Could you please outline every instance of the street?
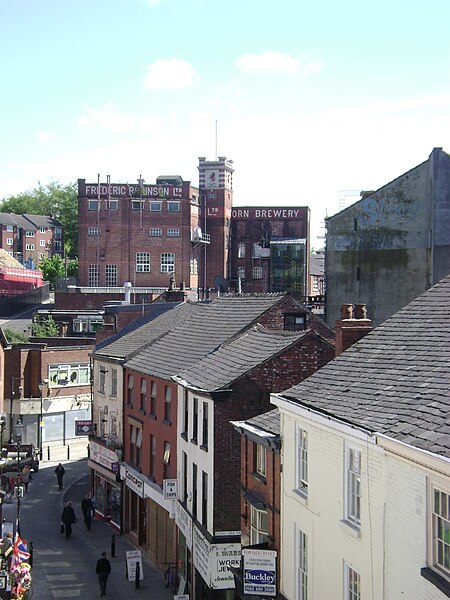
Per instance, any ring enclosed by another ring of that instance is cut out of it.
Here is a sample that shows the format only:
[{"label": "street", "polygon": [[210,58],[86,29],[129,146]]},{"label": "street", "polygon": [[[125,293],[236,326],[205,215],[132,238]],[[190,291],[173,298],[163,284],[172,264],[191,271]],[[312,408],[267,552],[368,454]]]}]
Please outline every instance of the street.
[{"label": "street", "polygon": [[[32,596],[33,600],[48,600],[52,598],[79,599],[87,600],[101,596],[95,570],[96,562],[104,550],[111,562],[112,572],[108,580],[107,597],[113,600],[134,597],[168,600],[173,598],[173,594],[166,588],[163,576],[147,561],[143,561],[144,580],[140,584],[140,588],[136,590],[134,582],[129,582],[126,577],[126,551],[134,549],[126,539],[104,522],[93,518],[91,531],[87,531],[84,524],[80,504],[83,495],[88,492],[88,473],[86,459],[65,462],[64,491],[59,492],[54,471],[57,462],[42,463],[39,472],[35,474],[21,502],[21,538],[33,543]],[[78,522],[74,525],[72,537],[67,540],[60,533],[60,518],[63,506],[63,501],[72,500]],[[16,510],[16,504],[6,504],[3,508],[3,518],[8,521],[14,517]],[[111,558],[111,537],[115,533],[115,558]]]}]

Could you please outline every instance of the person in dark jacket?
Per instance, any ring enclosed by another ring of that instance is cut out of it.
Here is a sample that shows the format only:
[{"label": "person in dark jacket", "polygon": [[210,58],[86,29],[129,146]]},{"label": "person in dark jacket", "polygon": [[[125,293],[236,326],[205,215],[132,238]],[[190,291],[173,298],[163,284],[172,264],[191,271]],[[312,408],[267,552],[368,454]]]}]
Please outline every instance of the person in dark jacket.
[{"label": "person in dark jacket", "polygon": [[64,525],[65,529],[65,536],[67,540],[72,533],[72,524],[76,523],[77,521],[74,510],[70,501],[68,501],[63,509],[61,517],[61,521]]},{"label": "person in dark jacket", "polygon": [[55,467],[55,472],[57,479],[59,490],[63,490],[63,478],[65,473],[65,469],[60,462],[56,468]]},{"label": "person in dark jacket", "polygon": [[92,505],[91,496],[88,494],[86,494],[83,499],[81,503],[81,509],[83,513],[84,521],[87,529],[89,530],[91,529],[92,509]]},{"label": "person in dark jacket", "polygon": [[106,557],[106,552],[102,552],[101,557],[97,562],[96,569],[96,573],[98,577],[100,589],[100,595],[102,596],[106,595],[106,586],[109,575],[111,572],[111,566],[110,562]]}]

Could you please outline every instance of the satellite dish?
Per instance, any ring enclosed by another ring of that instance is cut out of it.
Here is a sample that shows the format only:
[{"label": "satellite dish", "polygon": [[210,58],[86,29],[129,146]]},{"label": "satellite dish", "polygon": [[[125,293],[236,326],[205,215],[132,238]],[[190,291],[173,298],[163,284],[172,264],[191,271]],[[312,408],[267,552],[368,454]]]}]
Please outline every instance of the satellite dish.
[{"label": "satellite dish", "polygon": [[229,288],[229,282],[222,276],[221,275],[217,275],[214,279],[214,285],[217,290],[222,293],[227,292]]}]

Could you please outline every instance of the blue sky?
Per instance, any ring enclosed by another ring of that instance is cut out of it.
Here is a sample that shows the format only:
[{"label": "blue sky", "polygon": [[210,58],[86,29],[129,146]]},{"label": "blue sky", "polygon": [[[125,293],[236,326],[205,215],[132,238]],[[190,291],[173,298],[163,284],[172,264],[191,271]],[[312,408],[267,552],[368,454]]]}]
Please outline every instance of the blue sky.
[{"label": "blue sky", "polygon": [[316,2],[297,0],[0,0],[0,113],[1,117],[0,198],[56,180],[66,184],[79,178],[96,181],[98,172],[103,180],[134,182],[141,174],[149,184],[162,174],[177,174],[198,184],[198,155],[214,160],[216,152],[235,161],[234,196],[236,205],[309,205],[312,211],[312,234],[318,235],[324,216],[339,211],[341,197],[356,200],[361,189],[376,189],[428,158],[434,146],[450,152],[450,46],[449,42],[450,2],[446,0],[380,0],[376,3],[349,0]]}]

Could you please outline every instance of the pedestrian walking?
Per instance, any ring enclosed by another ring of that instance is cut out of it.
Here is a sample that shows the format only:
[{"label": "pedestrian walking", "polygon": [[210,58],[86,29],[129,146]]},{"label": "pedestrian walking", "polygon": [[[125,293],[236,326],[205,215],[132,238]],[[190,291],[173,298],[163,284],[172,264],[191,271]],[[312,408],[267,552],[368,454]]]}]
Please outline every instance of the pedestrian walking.
[{"label": "pedestrian walking", "polygon": [[106,593],[106,587],[108,578],[111,571],[111,566],[110,562],[106,557],[106,552],[102,552],[101,557],[97,562],[96,569],[96,573],[98,577],[100,589],[100,595],[105,597]]},{"label": "pedestrian walking", "polygon": [[81,503],[81,507],[84,518],[84,521],[87,529],[89,530],[91,529],[92,509],[92,504],[90,494],[86,494],[83,499]]},{"label": "pedestrian walking", "polygon": [[21,480],[24,485],[25,489],[25,492],[27,492],[30,479],[31,479],[31,471],[29,466],[25,465],[22,470],[21,475]]},{"label": "pedestrian walking", "polygon": [[68,501],[65,506],[62,512],[61,518],[61,522],[64,526],[66,540],[70,537],[72,533],[72,525],[77,522],[77,520],[71,501]]},{"label": "pedestrian walking", "polygon": [[63,478],[65,473],[65,469],[60,462],[55,469],[55,473],[56,475],[59,488],[59,490],[63,490]]}]

